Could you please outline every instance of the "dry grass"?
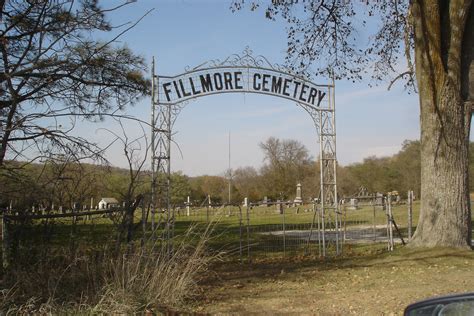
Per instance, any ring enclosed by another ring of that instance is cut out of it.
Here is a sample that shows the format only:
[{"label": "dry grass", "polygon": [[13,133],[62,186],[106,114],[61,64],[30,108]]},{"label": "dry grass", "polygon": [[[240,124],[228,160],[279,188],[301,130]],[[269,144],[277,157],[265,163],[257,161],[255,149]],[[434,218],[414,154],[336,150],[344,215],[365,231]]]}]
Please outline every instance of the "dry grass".
[{"label": "dry grass", "polygon": [[209,263],[216,257],[206,254],[206,238],[200,237],[196,245],[192,247],[188,246],[190,239],[194,238],[192,230],[188,230],[187,234],[175,248],[171,256],[167,251],[147,252],[139,251],[130,255],[125,255],[118,259],[111,261],[105,274],[105,280],[99,302],[93,307],[92,312],[97,313],[111,313],[109,312],[130,314],[138,311],[159,309],[165,307],[170,307],[182,306],[186,299],[192,297],[192,293],[196,293],[197,281],[204,275]]},{"label": "dry grass", "polygon": [[256,315],[260,314],[271,315],[403,315],[404,308],[411,303],[430,297],[458,293],[471,292],[474,288],[474,252],[469,250],[442,248],[416,249],[400,246],[393,252],[386,252],[384,244],[370,246],[356,245],[345,248],[346,255],[338,258],[273,258],[254,262],[252,265],[218,264],[214,267],[215,275],[203,285],[205,290],[200,301],[190,310],[200,313],[226,315]]},{"label": "dry grass", "polygon": [[48,256],[35,264],[28,266],[19,265],[11,267],[4,275],[0,297],[0,314],[127,314],[142,313],[147,310],[153,312],[179,307],[196,293],[197,283],[205,272],[211,260],[215,259],[217,255],[211,255],[205,250],[210,232],[209,227],[203,234],[201,230],[199,236],[190,228],[184,236],[179,236],[179,240],[173,243],[173,252],[166,251],[163,247],[157,247],[156,243],[149,247],[129,248],[116,255],[112,251],[73,253],[63,252]]}]

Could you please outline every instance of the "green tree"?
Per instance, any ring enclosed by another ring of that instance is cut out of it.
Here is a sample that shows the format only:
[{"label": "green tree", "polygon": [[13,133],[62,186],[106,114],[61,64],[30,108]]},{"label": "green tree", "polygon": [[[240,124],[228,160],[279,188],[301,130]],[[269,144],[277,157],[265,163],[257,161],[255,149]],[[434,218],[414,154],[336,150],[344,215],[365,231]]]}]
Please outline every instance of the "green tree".
[{"label": "green tree", "polygon": [[255,202],[261,200],[265,194],[262,191],[261,182],[261,178],[258,172],[255,168],[251,167],[242,167],[235,170],[233,174],[233,183],[242,198],[246,197],[251,201]]},{"label": "green tree", "polygon": [[175,172],[171,174],[171,203],[174,205],[183,205],[187,201],[187,197],[191,195],[192,190],[188,176],[184,175],[180,172]]},{"label": "green tree", "polygon": [[91,197],[96,202],[104,191],[106,175],[104,167],[82,163],[73,160],[69,160],[68,157],[62,157],[62,159],[48,160],[41,164],[35,163],[24,166],[21,162],[8,162],[8,172],[4,168],[0,172],[0,182],[3,184],[0,187],[0,203],[3,207],[7,207],[12,203],[13,210],[21,212],[31,208],[32,206],[39,207],[49,210],[53,208],[57,210],[61,206],[66,209],[72,209],[74,205],[90,207]]},{"label": "green tree", "polygon": [[[390,157],[367,157],[360,163],[353,164],[338,170],[338,181],[343,187],[339,186],[341,196],[352,196],[357,193],[360,187],[368,188],[369,193],[397,191],[404,197],[408,190],[414,190],[415,196],[419,197],[421,186],[420,153],[420,142],[405,140],[402,145],[402,149],[396,154]],[[339,174],[344,174],[344,178],[339,178]],[[349,183],[345,182],[349,179]]]},{"label": "green tree", "polygon": [[303,144],[295,140],[281,140],[274,137],[270,137],[264,142],[260,143],[260,147],[264,154],[264,159],[265,163],[260,170],[263,186],[267,196],[274,199],[287,198],[294,198],[296,193],[296,186],[298,182],[301,182],[306,175],[308,170],[313,167],[308,150]]},{"label": "green tree", "polygon": [[49,1],[30,1],[8,0],[0,2],[0,57],[0,167],[4,166],[5,159],[36,158],[43,156],[54,158],[57,153],[68,156],[101,156],[102,150],[89,140],[71,133],[78,118],[94,121],[102,118],[113,110],[135,102],[148,91],[148,82],[143,76],[145,65],[144,59],[134,54],[126,46],[118,47],[114,43],[119,36],[129,29],[122,28],[110,41],[99,41],[94,39],[100,34],[118,30],[105,17],[106,13],[130,5],[128,1],[110,8],[101,8],[96,0],[68,1],[53,0]]},{"label": "green tree", "polygon": [[402,145],[402,149],[394,158],[394,163],[400,175],[399,179],[396,181],[400,186],[396,189],[404,196],[408,190],[413,190],[417,198],[419,198],[421,193],[421,157],[420,152],[421,150],[420,141],[415,141],[405,140]]},{"label": "green tree", "polygon": [[348,167],[357,180],[358,186],[352,190],[354,190],[353,194],[357,192],[360,187],[364,187],[368,189],[369,192],[387,192],[395,190],[398,186],[399,173],[397,169],[393,168],[392,163],[392,157],[386,157],[380,158],[372,156],[364,159],[362,163],[357,163]]},{"label": "green tree", "polygon": [[203,176],[195,177],[190,180],[193,195],[193,199],[197,202],[200,203],[206,199],[210,194],[212,203],[227,203],[228,181],[222,177],[216,176],[211,176],[205,175]]},{"label": "green tree", "polygon": [[14,162],[8,162],[9,173],[4,169],[0,169],[0,196],[0,204],[2,208],[8,208],[11,204],[15,211],[24,211],[36,204],[48,195],[45,191],[45,187],[42,182],[38,181],[41,174],[41,167],[34,164],[23,166],[21,164]]},{"label": "green tree", "polygon": [[340,198],[350,197],[356,194],[358,189],[362,186],[358,178],[351,170],[351,166],[344,166],[338,165],[337,170],[338,194]]},{"label": "green tree", "polygon": [[[319,160],[315,161],[309,161],[302,166],[303,172],[300,180],[299,181],[302,186],[302,197],[304,201],[316,198],[320,198],[320,164]],[[292,196],[296,194],[296,185],[293,188]]]}]

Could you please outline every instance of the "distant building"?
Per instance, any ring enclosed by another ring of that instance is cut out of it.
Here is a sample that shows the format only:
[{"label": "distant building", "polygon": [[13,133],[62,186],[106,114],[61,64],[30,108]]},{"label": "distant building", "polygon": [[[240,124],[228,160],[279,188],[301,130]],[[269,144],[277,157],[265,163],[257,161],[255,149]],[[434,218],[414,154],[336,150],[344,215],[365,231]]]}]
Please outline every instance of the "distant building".
[{"label": "distant building", "polygon": [[102,210],[114,208],[119,206],[119,202],[114,198],[103,198],[99,201],[98,205],[100,210]]}]

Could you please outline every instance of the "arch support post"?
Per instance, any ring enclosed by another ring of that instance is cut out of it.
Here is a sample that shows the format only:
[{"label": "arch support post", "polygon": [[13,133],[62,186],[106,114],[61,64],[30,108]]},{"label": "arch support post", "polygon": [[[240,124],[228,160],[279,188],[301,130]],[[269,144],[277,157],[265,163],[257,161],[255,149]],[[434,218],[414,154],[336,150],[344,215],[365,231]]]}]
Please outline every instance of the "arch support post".
[{"label": "arch support post", "polygon": [[329,90],[328,102],[330,107],[327,111],[318,111],[316,120],[314,120],[319,132],[320,153],[319,157],[320,167],[320,198],[323,236],[322,249],[322,255],[326,256],[329,246],[333,245],[336,256],[342,252],[342,239],[340,235],[341,218],[339,210],[337,191],[337,178],[336,137],[335,114],[334,89],[334,84]]},{"label": "arch support post", "polygon": [[[168,253],[172,254],[172,240],[174,236],[174,214],[172,213],[170,196],[171,178],[170,157],[171,159],[171,138],[173,109],[171,104],[164,104],[160,103],[160,97],[157,88],[159,85],[159,77],[155,75],[154,69],[155,65],[153,59],[152,68],[152,83],[151,138],[151,177],[152,175],[151,187],[152,239],[155,240],[158,238],[162,240],[162,245]],[[162,226],[163,230],[159,230]]]}]

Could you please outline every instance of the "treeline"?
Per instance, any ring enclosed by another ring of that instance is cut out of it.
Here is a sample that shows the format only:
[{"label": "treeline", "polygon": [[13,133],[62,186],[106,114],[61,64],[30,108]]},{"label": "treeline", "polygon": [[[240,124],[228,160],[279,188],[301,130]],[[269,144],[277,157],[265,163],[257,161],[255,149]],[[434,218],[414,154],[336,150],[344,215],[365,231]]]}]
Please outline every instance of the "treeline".
[{"label": "treeline", "polygon": [[[141,172],[132,179],[130,170],[106,166],[68,162],[47,161],[40,164],[31,164],[20,167],[20,162],[10,162],[7,168],[1,170],[0,205],[3,209],[12,203],[15,209],[27,209],[33,206],[48,208],[62,206],[68,209],[95,206],[102,197],[113,197],[122,202],[131,200],[135,195],[142,194],[148,201],[150,194],[150,172]],[[319,162],[311,157],[304,145],[294,140],[282,140],[272,137],[259,144],[265,158],[263,166],[258,169],[251,167],[242,167],[231,171],[231,184],[230,197],[232,203],[241,203],[246,196],[251,201],[261,201],[265,195],[270,199],[294,199],[296,192],[296,183],[302,183],[303,198],[307,200],[319,197],[320,192]],[[414,190],[416,196],[420,197],[420,142],[407,140],[402,145],[400,152],[390,157],[367,157],[362,162],[338,167],[337,176],[339,197],[348,197],[356,195],[362,187],[370,193],[379,192],[399,191],[403,197],[408,190]],[[189,177],[179,172],[173,173],[171,177],[171,200],[173,205],[182,205],[190,197],[194,204],[203,204],[209,194],[213,203],[223,203],[229,200],[229,171],[220,176],[204,176]],[[471,158],[470,179],[472,188],[474,188],[474,162]],[[474,143],[470,145],[470,157],[474,157]]]},{"label": "treeline", "polygon": [[[304,200],[320,197],[320,168],[319,161],[314,159],[309,155],[309,151],[300,142],[293,140],[281,140],[272,137],[260,144],[265,158],[263,166],[258,170],[252,167],[245,167],[234,170],[232,174],[232,192],[233,202],[242,201],[244,197],[248,197],[251,201],[259,201],[265,196],[273,200],[281,199],[286,200],[295,199],[297,183],[301,183]],[[413,190],[416,196],[420,197],[420,180],[421,176],[420,163],[420,142],[407,140],[403,143],[400,152],[390,157],[367,157],[362,162],[344,166],[338,166],[337,171],[338,193],[340,197],[350,197],[356,195],[362,188],[366,189],[369,193],[399,191],[403,198],[408,190]],[[227,201],[227,180],[222,177],[217,177],[221,180],[214,179],[213,181],[221,181],[221,186],[216,185],[215,188],[221,188],[220,194],[222,201]],[[203,176],[191,179],[192,184],[200,180]],[[213,196],[218,195],[219,191],[215,189]],[[208,181],[210,177],[203,177]],[[194,187],[199,190],[200,186]],[[474,144],[472,147],[474,155]]]}]

